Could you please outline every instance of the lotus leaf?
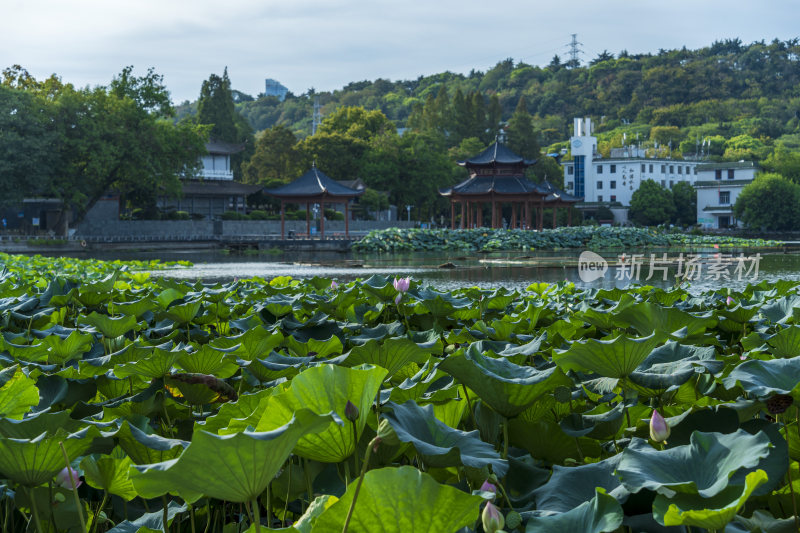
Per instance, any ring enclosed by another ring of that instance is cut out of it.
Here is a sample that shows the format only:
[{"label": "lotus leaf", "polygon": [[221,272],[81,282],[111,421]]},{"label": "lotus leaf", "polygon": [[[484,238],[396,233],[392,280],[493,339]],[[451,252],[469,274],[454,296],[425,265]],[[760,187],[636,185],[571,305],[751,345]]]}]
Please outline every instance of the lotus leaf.
[{"label": "lotus leaf", "polygon": [[18,366],[13,375],[0,389],[0,417],[4,417],[14,419],[20,419],[34,407],[40,403],[40,395],[34,380],[25,375]]},{"label": "lotus leaf", "polygon": [[724,386],[729,389],[737,385],[741,386],[747,393],[759,398],[767,398],[776,394],[792,395],[796,401],[800,401],[800,356],[788,359],[758,360],[748,360],[734,368],[727,377],[722,379]]},{"label": "lotus leaf", "polygon": [[135,329],[137,325],[136,317],[131,315],[113,318],[109,316],[100,314],[96,312],[93,312],[87,316],[81,316],[78,320],[79,324],[91,326],[101,333],[102,336],[108,339],[117,338]]},{"label": "lotus leaf", "polygon": [[420,347],[414,342],[407,338],[395,337],[383,341],[371,340],[360,346],[355,346],[348,354],[342,365],[350,367],[367,364],[379,366],[387,370],[386,379],[391,379],[401,368],[410,363],[424,364],[430,358],[430,353]]},{"label": "lotus leaf", "polygon": [[575,370],[588,370],[596,373],[604,377],[620,379],[630,376],[648,357],[659,342],[654,333],[647,337],[633,338],[622,335],[610,340],[589,339],[585,341],[574,342],[569,349],[555,352],[552,360],[564,371]]},{"label": "lotus leaf", "polygon": [[571,467],[565,467],[554,465],[552,475],[547,483],[537,489],[533,492],[536,502],[536,509],[562,513],[569,511],[594,497],[596,487],[602,488],[621,503],[625,503],[629,493],[622,485],[614,473],[621,456],[617,455],[595,463]]},{"label": "lotus leaf", "polygon": [[[429,475],[409,466],[404,466],[397,468],[383,468],[367,472],[357,500],[350,524],[351,531],[379,531],[383,533],[436,533],[456,531],[475,522],[478,518],[479,506],[484,500],[479,496],[470,495],[452,487],[439,484]],[[341,533],[343,525],[357,485],[353,482],[342,497],[319,516],[313,526],[312,533]]]},{"label": "lotus leaf", "polygon": [[131,459],[127,457],[120,458],[109,456],[98,457],[88,456],[81,461],[80,466],[83,471],[87,484],[97,489],[105,490],[128,501],[136,497],[137,493],[129,477],[129,469],[131,465]]},{"label": "lotus leaf", "polygon": [[526,513],[529,517],[525,531],[529,533],[561,533],[566,532],[599,533],[615,531],[622,524],[623,518],[622,508],[615,498],[605,493],[603,489],[597,487],[595,496],[591,499],[568,511],[561,513],[535,511],[531,513]]}]

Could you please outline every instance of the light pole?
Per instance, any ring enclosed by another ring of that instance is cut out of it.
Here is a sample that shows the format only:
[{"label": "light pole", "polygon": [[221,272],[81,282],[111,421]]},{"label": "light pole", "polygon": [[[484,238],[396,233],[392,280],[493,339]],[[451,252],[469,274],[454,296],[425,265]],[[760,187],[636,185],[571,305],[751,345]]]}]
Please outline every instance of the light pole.
[{"label": "light pole", "polygon": [[406,206],[407,214],[407,219],[410,223],[410,212],[413,206],[412,205],[408,205]]}]

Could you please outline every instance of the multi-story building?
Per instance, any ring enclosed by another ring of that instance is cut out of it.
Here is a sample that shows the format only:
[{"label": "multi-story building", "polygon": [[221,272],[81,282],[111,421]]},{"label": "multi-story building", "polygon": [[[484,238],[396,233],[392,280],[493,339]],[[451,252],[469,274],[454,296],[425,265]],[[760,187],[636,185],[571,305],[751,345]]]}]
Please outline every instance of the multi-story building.
[{"label": "multi-story building", "polygon": [[574,123],[574,133],[570,141],[572,160],[563,161],[565,190],[578,197],[584,196],[584,204],[576,206],[587,211],[595,211],[601,206],[609,207],[614,215],[614,222],[623,224],[627,222],[627,214],[633,192],[637,190],[642,181],[650,179],[664,187],[670,189],[680,182],[688,182],[694,186],[698,179],[698,162],[694,161],[647,157],[644,149],[632,145],[611,150],[610,157],[604,158],[597,150],[597,139],[592,134],[592,124],[589,118],[575,118]]},{"label": "multi-story building", "polygon": [[704,228],[724,229],[741,226],[733,214],[733,207],[739,194],[744,187],[753,181],[758,170],[757,164],[750,161],[700,164],[697,168],[698,179],[694,185],[697,191],[697,223]]},{"label": "multi-story building", "polygon": [[289,89],[278,81],[273,79],[265,79],[265,96],[277,96],[280,101],[284,100]]}]

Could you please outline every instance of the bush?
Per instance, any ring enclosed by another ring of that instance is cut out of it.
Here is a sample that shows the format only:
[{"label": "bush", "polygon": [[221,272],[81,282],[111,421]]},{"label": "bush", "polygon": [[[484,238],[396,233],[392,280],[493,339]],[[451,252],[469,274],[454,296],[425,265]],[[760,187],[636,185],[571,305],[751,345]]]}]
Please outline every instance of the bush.
[{"label": "bush", "polygon": [[344,214],[341,212],[337,211],[333,209],[326,209],[325,212],[325,216],[327,220],[344,220]]},{"label": "bush", "polygon": [[269,215],[266,211],[260,210],[254,210],[249,213],[249,216],[250,220],[267,220],[269,219]]},{"label": "bush", "polygon": [[765,231],[777,231],[794,229],[800,225],[800,186],[784,177],[774,173],[760,174],[753,182],[745,186],[737,198],[734,208],[735,216],[739,219],[749,228]]},{"label": "bush", "polygon": [[220,216],[224,220],[248,220],[247,215],[233,211],[226,211]]}]

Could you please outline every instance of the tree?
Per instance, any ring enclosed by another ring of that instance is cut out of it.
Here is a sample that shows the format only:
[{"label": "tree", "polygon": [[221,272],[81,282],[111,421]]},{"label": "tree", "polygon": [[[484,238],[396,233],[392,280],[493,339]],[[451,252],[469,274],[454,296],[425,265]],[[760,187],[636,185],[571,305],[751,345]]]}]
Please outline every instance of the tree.
[{"label": "tree", "polygon": [[279,124],[264,131],[256,142],[254,155],[243,166],[244,179],[246,183],[267,185],[277,183],[287,183],[300,174],[303,170],[300,165],[301,155],[296,148],[297,140],[294,134],[286,126]]},{"label": "tree", "polygon": [[603,50],[596,58],[590,61],[589,65],[592,66],[605,61],[609,61],[614,59],[614,56],[606,50]]},{"label": "tree", "polygon": [[336,132],[332,133],[318,133],[316,135],[308,137],[298,144],[297,149],[301,156],[300,161],[303,169],[309,169],[313,163],[327,175],[336,180],[350,180],[360,175],[363,162],[363,157],[369,145],[365,141]]},{"label": "tree", "polygon": [[514,112],[508,122],[507,130],[508,138],[508,146],[519,155],[527,159],[536,159],[540,157],[540,150],[533,124],[533,118],[528,111],[525,97],[521,96]]},{"label": "tree", "polygon": [[764,231],[779,231],[796,229],[800,223],[800,186],[779,174],[771,173],[764,173],[758,175],[754,181],[745,186],[737,198],[734,207],[734,215],[749,228]]},{"label": "tree", "polygon": [[686,226],[697,223],[697,196],[696,191],[690,183],[681,181],[676,184],[672,189],[673,200],[675,207],[675,214],[672,220],[675,224]]},{"label": "tree", "polygon": [[760,165],[765,171],[779,174],[797,183],[800,183],[800,153],[791,150],[782,142],[778,142],[773,152],[764,160],[760,162]]},{"label": "tree", "polygon": [[373,136],[396,132],[396,126],[379,110],[373,110],[369,111],[362,107],[342,106],[333,113],[325,117],[319,127],[318,133],[337,133],[366,141],[370,140]]},{"label": "tree", "polygon": [[652,226],[666,223],[670,221],[675,213],[675,207],[672,195],[670,191],[662,187],[652,180],[645,180],[633,194],[631,200],[629,215],[631,220],[638,224],[646,226]]}]

